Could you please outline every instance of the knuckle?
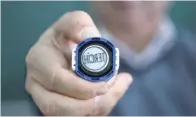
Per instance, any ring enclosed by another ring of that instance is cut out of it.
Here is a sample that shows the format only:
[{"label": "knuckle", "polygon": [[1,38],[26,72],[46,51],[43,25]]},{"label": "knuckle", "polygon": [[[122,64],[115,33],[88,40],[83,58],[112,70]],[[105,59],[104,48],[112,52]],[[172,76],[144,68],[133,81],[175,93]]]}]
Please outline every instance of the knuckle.
[{"label": "knuckle", "polygon": [[29,94],[30,92],[30,85],[31,85],[29,81],[29,80],[28,76],[26,79],[25,85],[25,89]]},{"label": "knuckle", "polygon": [[56,101],[50,101],[52,102],[48,102],[44,104],[40,107],[40,109],[44,115],[49,116],[53,116],[58,115],[57,110],[57,105]]},{"label": "knuckle", "polygon": [[31,47],[26,56],[25,61],[27,65],[32,64],[33,58],[35,57],[34,53],[35,55],[35,45]]},{"label": "knuckle", "polygon": [[[68,12],[63,15],[60,19],[60,22],[63,22],[64,19],[65,21],[65,19],[69,21],[75,22],[84,21],[84,19],[88,19],[91,18],[89,14],[84,11],[70,11],[72,12]],[[63,23],[59,23],[61,24]],[[69,25],[68,23],[67,25]]]},{"label": "knuckle", "polygon": [[94,96],[95,93],[93,89],[89,88],[81,88],[79,91],[79,93],[83,95],[83,97],[88,99],[89,98],[95,97]]},{"label": "knuckle", "polygon": [[113,93],[113,97],[116,99],[120,98],[122,94],[122,92],[117,90],[117,91]]},{"label": "knuckle", "polygon": [[[56,22],[58,23],[55,23],[54,27],[53,27],[57,33],[64,33],[66,34],[64,35],[68,37],[66,38],[73,37],[71,36],[76,37],[72,35],[79,32],[80,32],[81,29],[85,26],[94,26],[93,20],[92,19],[89,14],[83,11],[72,11],[67,13],[66,13]],[[71,27],[71,31],[70,29]]]},{"label": "knuckle", "polygon": [[25,61],[27,65],[30,63],[31,57],[31,53],[32,49],[31,48],[26,56]]},{"label": "knuckle", "polygon": [[31,76],[32,73],[30,72],[29,67],[28,65],[27,67],[27,73],[25,81],[25,89],[27,92],[27,93],[31,94],[31,89],[35,86],[33,84],[33,80]]},{"label": "knuckle", "polygon": [[108,98],[107,102],[105,102],[104,106],[101,108],[99,108],[99,114],[97,115],[105,116],[103,115],[108,115],[114,107],[116,104],[116,100],[114,98],[110,97],[111,98]]},{"label": "knuckle", "polygon": [[25,84],[25,91],[26,89],[27,93],[32,93],[30,91],[30,87],[31,85],[29,81],[29,78],[27,76]]},{"label": "knuckle", "polygon": [[85,100],[84,103],[79,105],[74,108],[75,112],[76,112],[75,115],[81,115],[79,116],[84,115],[91,115],[91,113],[93,113],[95,106],[94,107],[95,103],[94,105],[94,100],[90,99],[92,100]]},{"label": "knuckle", "polygon": [[87,13],[83,11],[74,11],[70,13],[70,18],[72,21],[74,25],[76,25],[81,28],[84,26],[89,25],[89,26],[93,25],[93,22],[90,15]]},{"label": "knuckle", "polygon": [[79,11],[74,11],[70,12],[72,16],[79,17],[90,17],[90,16],[87,12],[78,10]]},{"label": "knuckle", "polygon": [[105,85],[100,84],[96,85],[92,85],[88,84],[89,85],[83,85],[84,88],[80,88],[80,90],[78,90],[78,93],[82,94],[86,99],[93,98],[93,97],[106,94],[108,91],[108,87],[104,84]]}]

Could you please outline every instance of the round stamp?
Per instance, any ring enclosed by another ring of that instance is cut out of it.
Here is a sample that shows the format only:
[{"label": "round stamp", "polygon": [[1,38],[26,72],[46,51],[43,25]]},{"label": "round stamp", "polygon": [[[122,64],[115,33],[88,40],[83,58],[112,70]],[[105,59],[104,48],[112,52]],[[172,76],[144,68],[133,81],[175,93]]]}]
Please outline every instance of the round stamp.
[{"label": "round stamp", "polygon": [[90,46],[85,49],[84,50],[82,53],[81,58],[81,62],[84,68],[92,72],[99,72],[105,69],[107,66],[109,62],[109,55],[107,51],[102,47],[98,45],[92,45]]}]

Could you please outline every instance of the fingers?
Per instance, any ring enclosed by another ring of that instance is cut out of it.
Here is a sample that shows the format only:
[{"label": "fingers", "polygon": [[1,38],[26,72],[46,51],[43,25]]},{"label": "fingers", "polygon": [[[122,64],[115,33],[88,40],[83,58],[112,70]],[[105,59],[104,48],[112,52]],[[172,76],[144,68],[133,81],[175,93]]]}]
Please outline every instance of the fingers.
[{"label": "fingers", "polygon": [[55,72],[57,68],[67,68],[68,66],[67,62],[64,57],[62,53],[55,48],[52,47],[47,45],[40,45],[38,44],[31,48],[31,49],[28,54],[26,58],[27,69],[28,73],[27,75],[29,74],[33,76],[35,79],[37,81],[43,85],[43,86],[48,88],[50,90],[54,89],[53,88],[53,81]]},{"label": "fingers", "polygon": [[114,83],[116,79],[116,75],[114,75],[110,80],[106,82],[106,83],[109,89],[112,85],[113,86]]},{"label": "fingers", "polygon": [[53,45],[59,49],[59,50],[65,54],[66,58],[70,59],[72,50],[72,47],[73,43],[77,44],[84,39],[91,37],[99,37],[101,36],[98,30],[90,16],[86,13],[82,11],[73,11],[75,12],[71,12],[67,13],[64,15],[45,32],[45,34],[49,33],[52,34],[51,37],[55,37],[51,40],[53,44]]},{"label": "fingers", "polygon": [[71,12],[67,13],[60,18],[52,27],[54,30],[56,35],[61,34],[59,35],[63,34],[66,39],[70,39],[75,42],[77,43],[84,39],[88,37],[95,36],[95,37],[100,36],[100,34],[95,25],[93,21],[90,16],[86,13],[82,11],[73,11],[75,12]]},{"label": "fingers", "polygon": [[120,73],[120,74],[116,76],[116,81],[115,81],[113,86],[111,87],[106,95],[101,96],[97,96],[96,99],[96,110],[95,108],[92,115],[108,115],[112,109],[116,104],[122,97],[126,92],[132,82],[132,78],[130,74],[126,73]]},{"label": "fingers", "polygon": [[83,115],[107,115],[118,101],[124,94],[132,81],[130,75],[124,73],[118,75],[115,84],[114,84],[106,95],[98,96],[95,100],[91,99],[87,100],[79,100],[65,96],[46,90],[46,89],[37,83],[31,78],[27,78],[27,85],[26,85],[28,90],[31,94],[33,99],[43,114],[47,116],[48,115],[52,116],[57,115],[57,116],[66,115],[76,115],[74,116]]},{"label": "fingers", "polygon": [[108,95],[113,97],[113,101],[114,99],[116,103],[124,94],[129,87],[132,82],[132,80],[133,80],[131,75],[127,73],[121,73],[118,75],[117,76],[116,80],[114,84],[111,88],[108,93]]},{"label": "fingers", "polygon": [[38,82],[43,86],[49,90],[57,92],[61,94],[80,99],[88,99],[93,97],[97,95],[101,95],[106,93],[108,90],[108,88],[106,84],[102,82],[100,83],[94,83],[86,81],[81,78],[80,78],[73,73],[73,72],[68,70],[68,69],[63,68],[62,64],[67,64],[65,60],[64,63],[59,64],[58,61],[59,61],[61,57],[56,53],[55,53],[53,49],[49,48],[44,48],[44,50],[43,47],[39,48],[39,51],[31,52],[34,56],[29,55],[28,62],[29,60],[28,64],[31,64],[26,68],[31,72],[27,73],[34,77],[34,79]]},{"label": "fingers", "polygon": [[[76,47],[76,43],[70,40],[81,40],[81,37],[92,36],[95,34],[100,35],[89,15],[84,12],[79,11],[73,12],[68,13],[63,16],[50,28],[40,37],[40,41],[31,49],[27,57],[27,65],[36,81],[49,90],[52,90],[62,94],[81,99],[85,99],[94,97],[95,95],[99,95],[107,93],[107,88],[105,88],[105,84],[101,83],[91,83],[83,80],[67,70],[69,66],[69,57],[71,57],[71,52],[70,50]],[[61,43],[64,51],[69,54],[65,58],[63,53],[59,49],[54,47],[54,45],[60,45],[53,40],[57,40],[62,38],[64,42]],[[97,92],[97,94],[94,93]]]},{"label": "fingers", "polygon": [[97,83],[89,82],[80,78],[71,72],[62,68],[63,69],[60,69],[56,72],[54,80],[54,90],[59,93],[73,97],[79,99],[89,99],[95,97],[97,95],[102,95],[106,93],[107,93],[108,89],[107,84],[106,86],[105,82],[101,82]]},{"label": "fingers", "polygon": [[51,92],[47,90],[43,87],[37,83],[31,78],[29,78],[27,82],[28,84],[28,91],[31,93],[32,97],[36,104],[44,115],[49,116],[58,116],[73,115],[77,116],[82,115],[89,115],[89,114],[92,110],[93,100],[79,100],[65,96],[52,92]]}]

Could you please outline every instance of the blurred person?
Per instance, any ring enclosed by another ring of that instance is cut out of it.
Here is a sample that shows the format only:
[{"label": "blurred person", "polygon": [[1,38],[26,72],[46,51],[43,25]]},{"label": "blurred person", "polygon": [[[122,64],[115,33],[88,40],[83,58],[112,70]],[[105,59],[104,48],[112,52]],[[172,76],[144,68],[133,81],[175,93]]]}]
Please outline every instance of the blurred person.
[{"label": "blurred person", "polygon": [[[196,115],[196,40],[188,31],[175,27],[169,17],[168,10],[171,2],[159,1],[153,1],[149,2],[139,1],[117,1],[113,2],[110,1],[106,2],[91,2],[95,11],[95,15],[99,18],[99,25],[95,26],[90,16],[86,13],[82,11],[75,11],[66,13],[43,33],[38,41],[30,50],[26,58],[27,70],[26,89],[43,115],[117,115],[121,116],[126,115],[133,115],[138,116],[143,115],[148,116],[157,115]],[[121,57],[119,74],[116,76],[114,81],[107,87],[105,83],[101,82],[97,83],[88,82],[80,78],[73,73],[70,68],[71,58],[71,50],[82,40],[88,37],[95,37],[101,36],[106,38],[113,42],[115,46],[119,48]]]}]

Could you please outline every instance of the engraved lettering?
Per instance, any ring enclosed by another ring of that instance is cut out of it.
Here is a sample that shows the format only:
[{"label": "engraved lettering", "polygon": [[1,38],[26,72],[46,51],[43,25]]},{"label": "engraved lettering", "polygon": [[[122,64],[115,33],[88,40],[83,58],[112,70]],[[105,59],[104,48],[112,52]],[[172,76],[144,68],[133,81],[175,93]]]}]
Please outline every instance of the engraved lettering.
[{"label": "engraved lettering", "polygon": [[105,62],[106,60],[106,54],[105,53],[101,53],[91,54],[87,53],[89,54],[83,56],[83,63],[85,64],[89,64],[96,63]]}]

